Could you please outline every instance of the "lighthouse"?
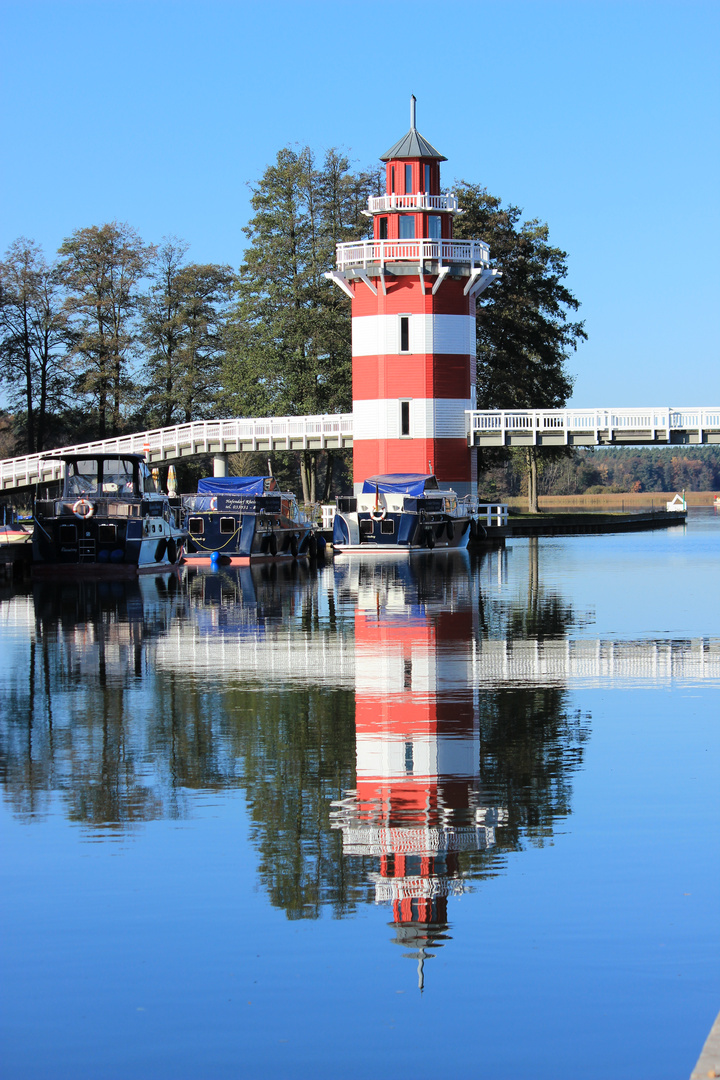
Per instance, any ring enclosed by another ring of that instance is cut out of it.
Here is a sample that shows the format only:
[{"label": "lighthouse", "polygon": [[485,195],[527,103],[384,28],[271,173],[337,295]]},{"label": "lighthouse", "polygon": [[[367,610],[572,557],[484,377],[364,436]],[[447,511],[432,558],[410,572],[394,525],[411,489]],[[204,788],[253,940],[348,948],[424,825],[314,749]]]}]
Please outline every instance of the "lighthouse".
[{"label": "lighthouse", "polygon": [[410,130],[384,154],[386,193],[369,199],[366,213],[373,221],[373,239],[337,245],[336,270],[326,274],[352,299],[353,467],[356,494],[366,478],[380,473],[434,473],[441,487],[453,488],[461,496],[476,494],[476,458],[468,444],[466,413],[475,408],[476,339],[475,322],[476,300],[499,273],[489,267],[489,246],[480,240],[454,240],[453,219],[460,212],[456,195],[441,190],[440,163],[447,159],[416,129],[416,101],[411,97]]}]

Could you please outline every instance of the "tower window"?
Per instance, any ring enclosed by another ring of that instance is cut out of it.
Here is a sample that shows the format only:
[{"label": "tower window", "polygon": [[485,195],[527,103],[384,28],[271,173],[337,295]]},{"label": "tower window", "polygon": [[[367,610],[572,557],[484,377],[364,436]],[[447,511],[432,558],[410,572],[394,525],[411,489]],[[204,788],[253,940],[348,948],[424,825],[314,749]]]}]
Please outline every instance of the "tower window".
[{"label": "tower window", "polygon": [[391,165],[390,174],[391,174],[390,187],[391,193],[395,193],[395,167]]},{"label": "tower window", "polygon": [[405,164],[405,193],[412,193],[412,166],[409,164]]},{"label": "tower window", "polygon": [[400,401],[400,435],[406,437],[410,435],[410,401]]},{"label": "tower window", "polygon": [[411,214],[401,214],[399,217],[399,239],[414,239],[415,235],[415,217]]},{"label": "tower window", "polygon": [[430,193],[430,165],[425,164],[424,169],[424,189],[426,193]]},{"label": "tower window", "polygon": [[428,236],[432,239],[441,239],[441,217],[438,215],[428,215]]},{"label": "tower window", "polygon": [[409,316],[400,316],[400,352],[409,352]]},{"label": "tower window", "polygon": [[388,221],[387,217],[379,217],[379,239],[384,240],[388,239]]}]

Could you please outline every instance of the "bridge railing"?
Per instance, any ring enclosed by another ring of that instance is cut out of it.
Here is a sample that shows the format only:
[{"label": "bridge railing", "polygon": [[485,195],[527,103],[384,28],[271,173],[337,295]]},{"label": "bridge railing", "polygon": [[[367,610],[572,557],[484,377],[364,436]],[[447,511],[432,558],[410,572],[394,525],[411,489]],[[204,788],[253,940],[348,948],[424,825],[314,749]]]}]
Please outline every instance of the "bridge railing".
[{"label": "bridge railing", "polygon": [[353,418],[351,413],[293,417],[241,418],[222,420],[203,420],[101,440],[95,440],[11,459],[0,461],[0,489],[39,483],[49,483],[62,478],[62,464],[58,459],[64,455],[78,455],[144,453],[150,463],[168,462],[196,454],[235,452],[241,450],[301,449],[306,447],[343,446],[352,440]]},{"label": "bridge railing", "polygon": [[477,433],[525,433],[548,432],[597,434],[601,432],[610,435],[614,431],[655,433],[684,430],[698,432],[720,430],[720,408],[693,408],[681,409],[659,408],[611,409],[505,410],[479,410],[468,412],[468,434],[470,439]]}]

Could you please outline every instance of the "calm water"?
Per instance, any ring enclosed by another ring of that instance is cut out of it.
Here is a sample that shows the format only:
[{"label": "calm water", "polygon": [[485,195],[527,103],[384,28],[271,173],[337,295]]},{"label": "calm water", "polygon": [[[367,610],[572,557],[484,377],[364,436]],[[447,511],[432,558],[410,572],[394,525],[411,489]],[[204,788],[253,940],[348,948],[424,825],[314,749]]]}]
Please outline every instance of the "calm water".
[{"label": "calm water", "polygon": [[689,1075],[720,1004],[720,797],[720,521],[710,508],[691,512],[688,526],[647,534],[518,541],[483,557],[439,556],[377,564],[341,558],[317,571],[301,567],[196,573],[125,584],[41,584],[0,598],[0,780],[2,784],[2,1076],[10,1078],[169,1078],[436,1076],[675,1079]]}]

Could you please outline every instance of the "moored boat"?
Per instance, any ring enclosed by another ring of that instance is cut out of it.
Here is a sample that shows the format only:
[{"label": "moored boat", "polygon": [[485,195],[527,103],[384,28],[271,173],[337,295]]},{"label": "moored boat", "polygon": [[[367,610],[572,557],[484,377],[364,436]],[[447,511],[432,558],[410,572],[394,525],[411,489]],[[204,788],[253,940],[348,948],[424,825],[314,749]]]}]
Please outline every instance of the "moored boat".
[{"label": "moored boat", "polygon": [[71,572],[87,575],[119,575],[167,571],[179,561],[185,536],[167,496],[158,491],[142,454],[63,455],[64,475],[62,495],[56,499],[36,499],[34,511],[33,546],[33,571],[42,573]]},{"label": "moored boat", "polygon": [[467,546],[470,534],[471,518],[469,510],[452,489],[440,489],[434,474],[387,474],[369,477],[364,483],[362,492],[356,496],[339,498],[333,522],[333,547],[336,552],[391,553],[419,551],[463,549]]},{"label": "moored boat", "polygon": [[280,491],[275,479],[269,475],[248,477],[212,477],[199,480],[197,494],[181,496],[183,523],[189,535],[184,561],[199,563],[215,561],[233,565],[240,565],[259,560],[277,560],[316,555],[318,542],[313,523],[301,513],[294,494]]}]

